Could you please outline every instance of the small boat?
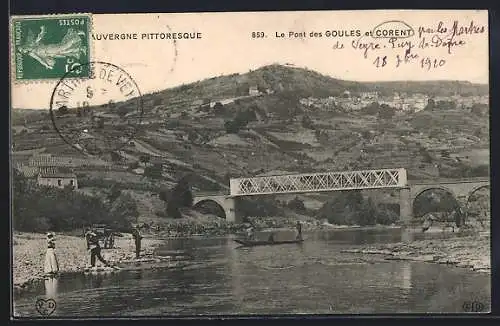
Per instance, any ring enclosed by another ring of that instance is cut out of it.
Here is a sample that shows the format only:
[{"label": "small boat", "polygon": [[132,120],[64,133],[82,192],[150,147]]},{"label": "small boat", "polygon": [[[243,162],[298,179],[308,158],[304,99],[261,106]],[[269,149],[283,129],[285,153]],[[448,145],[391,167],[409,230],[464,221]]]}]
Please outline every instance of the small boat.
[{"label": "small boat", "polygon": [[290,244],[296,243],[300,243],[304,241],[303,239],[290,240],[278,241],[274,241],[256,240],[236,239],[233,240],[243,246],[252,246],[269,245]]}]

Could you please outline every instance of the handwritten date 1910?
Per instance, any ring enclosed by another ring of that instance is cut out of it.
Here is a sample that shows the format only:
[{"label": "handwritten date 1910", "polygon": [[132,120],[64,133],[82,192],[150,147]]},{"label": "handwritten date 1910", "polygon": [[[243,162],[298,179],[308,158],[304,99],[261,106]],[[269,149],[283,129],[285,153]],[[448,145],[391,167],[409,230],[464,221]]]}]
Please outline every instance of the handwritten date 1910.
[{"label": "handwritten date 1910", "polygon": [[425,57],[420,60],[420,62],[421,68],[430,71],[428,70],[439,68],[445,65],[446,64],[446,60],[442,59],[438,59],[434,58]]},{"label": "handwritten date 1910", "polygon": [[[413,62],[417,63],[419,56],[416,54],[406,54],[404,57],[396,56],[395,60],[390,60],[388,56],[377,56],[372,64],[376,66],[377,68],[381,68],[386,66],[390,63],[392,65],[394,64],[396,68],[403,64],[410,64]],[[428,70],[428,71],[442,67],[446,64],[446,60],[427,57],[424,57],[418,61],[418,63],[422,69]]]}]

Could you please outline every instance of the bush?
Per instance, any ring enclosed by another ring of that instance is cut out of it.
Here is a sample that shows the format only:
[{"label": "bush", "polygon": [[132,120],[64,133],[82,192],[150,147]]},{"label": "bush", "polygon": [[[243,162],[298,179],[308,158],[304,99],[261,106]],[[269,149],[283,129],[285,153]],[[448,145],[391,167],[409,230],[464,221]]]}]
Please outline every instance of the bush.
[{"label": "bush", "polygon": [[304,115],[301,121],[302,127],[308,129],[312,129],[313,127],[313,122],[311,118],[307,115]]},{"label": "bush", "polygon": [[114,204],[105,202],[99,198],[70,190],[44,186],[39,186],[28,181],[18,173],[14,171],[13,178],[13,228],[19,231],[36,232],[41,232],[49,230],[56,231],[68,231],[80,228],[85,225],[96,223],[103,223],[120,227],[127,227],[131,224],[128,219],[136,214],[136,205],[134,210],[135,202],[130,198],[123,198],[122,202],[116,200]]},{"label": "bush", "polygon": [[159,192],[159,198],[166,202],[166,212],[169,217],[176,218],[181,218],[182,216],[180,209],[186,207],[191,207],[193,203],[193,197],[187,177],[183,177],[171,191],[163,189]]},{"label": "bush", "polygon": [[162,173],[163,167],[162,169],[162,164],[156,163],[152,165],[154,166],[147,166],[144,170],[144,176],[145,176],[152,179],[159,179],[162,177]]},{"label": "bush", "polygon": [[288,203],[287,205],[290,209],[295,210],[300,212],[304,212],[306,209],[303,201],[301,200],[297,197],[294,198],[294,199],[289,202]]},{"label": "bush", "polygon": [[133,170],[138,168],[139,166],[139,162],[135,161],[133,162],[131,162],[128,166],[129,169]]},{"label": "bush", "polygon": [[370,198],[364,199],[360,191],[356,190],[336,193],[333,198],[325,203],[316,213],[316,218],[321,219],[327,219],[329,223],[340,225],[358,225],[363,226],[379,224],[388,225],[396,222],[399,218],[399,205],[376,205]]},{"label": "bush", "polygon": [[234,121],[227,121],[224,123],[224,127],[227,134],[237,134],[241,128],[242,126],[237,123]]},{"label": "bush", "polygon": [[278,207],[274,199],[267,197],[263,197],[261,198],[241,198],[237,203],[237,209],[238,213],[245,217],[246,216],[270,216],[283,215],[283,208]]}]

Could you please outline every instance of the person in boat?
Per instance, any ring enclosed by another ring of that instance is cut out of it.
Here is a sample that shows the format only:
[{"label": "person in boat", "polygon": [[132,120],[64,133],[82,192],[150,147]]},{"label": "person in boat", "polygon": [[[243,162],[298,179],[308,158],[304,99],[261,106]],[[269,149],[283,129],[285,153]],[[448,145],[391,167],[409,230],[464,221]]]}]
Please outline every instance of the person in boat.
[{"label": "person in boat", "polygon": [[50,232],[48,232],[46,237],[47,243],[47,249],[45,258],[44,271],[46,274],[50,275],[54,275],[58,273],[59,271],[59,266],[56,254],[55,253],[55,237],[54,233]]},{"label": "person in boat", "polygon": [[141,245],[141,239],[143,238],[137,226],[134,226],[131,232],[134,239],[135,245],[136,258],[138,258],[140,257]]},{"label": "person in boat", "polygon": [[302,226],[300,221],[297,221],[296,225],[297,233],[296,239],[298,240],[302,240]]},{"label": "person in boat", "polygon": [[246,236],[247,240],[253,240],[254,236],[254,230],[253,226],[251,226],[246,229]]},{"label": "person in boat", "polygon": [[88,229],[85,236],[87,243],[87,248],[90,252],[91,257],[91,267],[95,267],[96,257],[107,267],[111,267],[111,265],[102,257],[101,252],[101,248],[99,242],[99,238],[97,234],[92,230]]}]

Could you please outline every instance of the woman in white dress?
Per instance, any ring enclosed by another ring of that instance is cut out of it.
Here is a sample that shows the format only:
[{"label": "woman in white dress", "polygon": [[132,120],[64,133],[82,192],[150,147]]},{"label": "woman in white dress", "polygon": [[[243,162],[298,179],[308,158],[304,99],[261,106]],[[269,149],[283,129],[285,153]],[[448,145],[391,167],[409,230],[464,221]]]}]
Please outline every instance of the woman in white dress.
[{"label": "woman in white dress", "polygon": [[55,242],[54,235],[52,232],[48,232],[50,233],[47,233],[47,248],[45,260],[44,270],[45,274],[50,275],[54,275],[58,273],[59,271],[59,267],[57,258],[55,252]]}]

